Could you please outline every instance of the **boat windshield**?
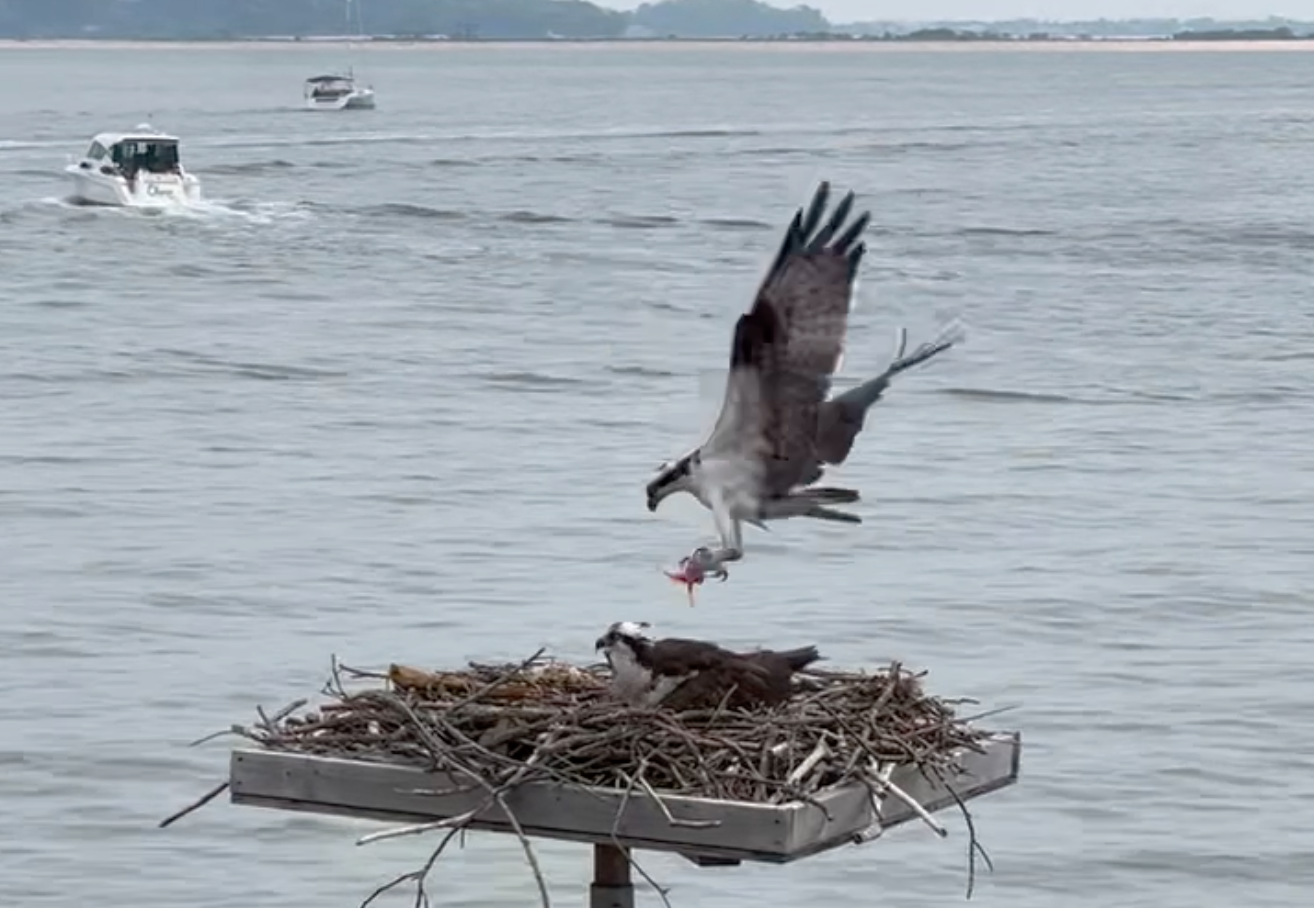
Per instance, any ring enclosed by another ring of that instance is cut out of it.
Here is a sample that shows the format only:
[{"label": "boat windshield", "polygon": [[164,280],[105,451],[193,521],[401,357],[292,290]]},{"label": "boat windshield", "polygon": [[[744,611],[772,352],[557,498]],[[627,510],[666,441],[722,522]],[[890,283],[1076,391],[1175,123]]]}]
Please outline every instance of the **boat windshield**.
[{"label": "boat windshield", "polygon": [[345,80],[337,80],[333,81],[324,81],[313,83],[313,87],[311,93],[311,97],[338,97],[352,92],[352,85]]},{"label": "boat windshield", "polygon": [[119,142],[112,149],[112,159],[127,175],[142,171],[160,174],[177,172],[181,169],[177,142],[154,141],[138,139]]}]

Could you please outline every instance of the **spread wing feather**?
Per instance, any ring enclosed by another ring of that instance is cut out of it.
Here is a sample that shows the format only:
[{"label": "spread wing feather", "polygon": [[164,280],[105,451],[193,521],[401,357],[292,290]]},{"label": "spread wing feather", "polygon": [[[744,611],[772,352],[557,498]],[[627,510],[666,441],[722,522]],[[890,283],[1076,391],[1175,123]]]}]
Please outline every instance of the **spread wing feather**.
[{"label": "spread wing feather", "polygon": [[871,218],[866,211],[845,227],[854,205],[853,192],[847,193],[824,222],[830,185],[822,181],[807,208],[797,211],[751,308],[737,320],[723,405],[711,435],[702,448],[704,466],[719,471],[720,484],[744,505],[782,494],[809,479],[816,470],[815,441],[819,408],[825,400],[842,357],[854,279],[866,247],[858,240]]}]

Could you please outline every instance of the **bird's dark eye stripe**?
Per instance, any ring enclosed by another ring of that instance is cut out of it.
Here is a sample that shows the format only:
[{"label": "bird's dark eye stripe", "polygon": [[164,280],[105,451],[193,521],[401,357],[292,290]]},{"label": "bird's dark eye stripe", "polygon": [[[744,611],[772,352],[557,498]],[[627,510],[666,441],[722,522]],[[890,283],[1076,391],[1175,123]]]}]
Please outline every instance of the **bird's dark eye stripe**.
[{"label": "bird's dark eye stripe", "polygon": [[663,464],[660,475],[653,483],[654,488],[691,474],[693,465],[699,462],[699,457],[695,454],[676,462]]}]

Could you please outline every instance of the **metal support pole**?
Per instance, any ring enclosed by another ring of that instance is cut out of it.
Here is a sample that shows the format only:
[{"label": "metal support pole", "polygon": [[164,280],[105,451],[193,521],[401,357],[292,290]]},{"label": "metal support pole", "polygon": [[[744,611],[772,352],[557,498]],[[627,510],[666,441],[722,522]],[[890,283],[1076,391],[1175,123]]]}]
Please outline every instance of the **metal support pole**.
[{"label": "metal support pole", "polygon": [[590,890],[589,908],[634,908],[634,892],[631,876],[631,868],[628,852],[613,845],[593,844],[594,877]]}]

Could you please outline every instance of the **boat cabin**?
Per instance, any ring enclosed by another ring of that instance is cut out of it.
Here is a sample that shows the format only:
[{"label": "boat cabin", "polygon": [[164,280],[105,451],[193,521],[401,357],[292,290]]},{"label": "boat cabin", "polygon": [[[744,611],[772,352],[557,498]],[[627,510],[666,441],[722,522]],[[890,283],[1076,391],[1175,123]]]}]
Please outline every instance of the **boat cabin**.
[{"label": "boat cabin", "polygon": [[116,173],[131,178],[140,172],[156,174],[180,174],[181,170],[178,139],[172,136],[145,133],[133,134],[121,134],[103,133],[94,138],[82,164],[83,168],[96,167],[103,173]]},{"label": "boat cabin", "polygon": [[305,85],[305,96],[312,99],[323,100],[335,100],[352,93],[355,89],[354,80],[351,76],[328,75],[321,75],[307,79]]}]

